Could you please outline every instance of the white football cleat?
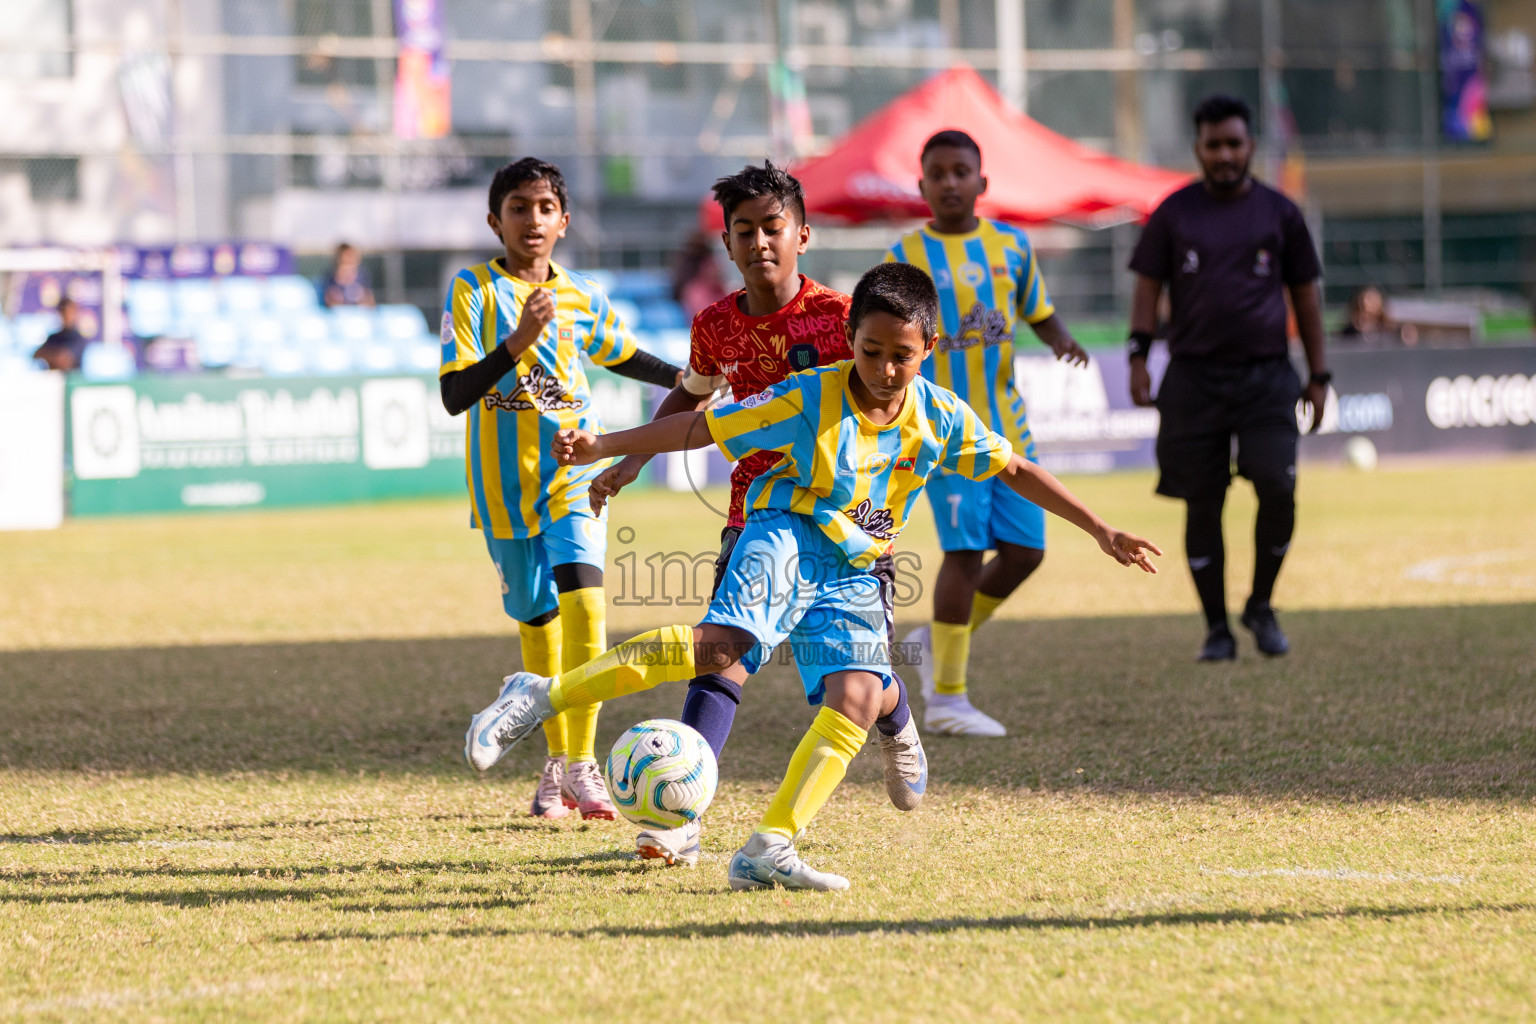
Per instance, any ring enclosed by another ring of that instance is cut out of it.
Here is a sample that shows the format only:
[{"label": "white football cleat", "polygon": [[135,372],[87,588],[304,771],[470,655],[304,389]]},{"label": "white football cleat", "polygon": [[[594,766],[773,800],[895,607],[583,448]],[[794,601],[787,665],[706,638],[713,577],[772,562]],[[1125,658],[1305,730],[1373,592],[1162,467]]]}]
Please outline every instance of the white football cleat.
[{"label": "white football cleat", "polygon": [[481,772],[488,770],[513,746],[524,739],[554,714],[547,695],[554,680],[526,672],[518,672],[506,678],[501,694],[495,702],[474,716],[465,737],[465,756],[472,767]]},{"label": "white football cleat", "polygon": [[925,624],[909,631],[903,641],[907,646],[918,645],[915,663],[920,678],[921,694],[926,702],[935,694],[935,685],[930,624]]},{"label": "white football cleat", "polygon": [[1002,737],[1008,735],[1005,727],[994,719],[973,707],[966,696],[962,695],[936,695],[926,702],[924,725],[925,730],[935,734],[974,737]]},{"label": "white football cleat", "polygon": [[728,868],[728,880],[732,889],[737,891],[771,888],[777,885],[789,889],[828,891],[848,889],[850,883],[845,877],[813,870],[801,860],[793,844],[787,839],[775,833],[754,833],[744,846],[733,855]]},{"label": "white football cleat", "polygon": [[880,751],[888,794],[894,806],[899,810],[908,811],[915,809],[921,802],[928,778],[928,764],[914,718],[910,718],[905,727],[892,736],[887,736],[876,727],[875,733]]},{"label": "white football cleat", "polygon": [[642,859],[662,859],[668,866],[680,865],[692,868],[696,866],[701,852],[700,844],[701,822],[695,821],[674,829],[648,829],[640,831],[636,841],[637,856]]}]

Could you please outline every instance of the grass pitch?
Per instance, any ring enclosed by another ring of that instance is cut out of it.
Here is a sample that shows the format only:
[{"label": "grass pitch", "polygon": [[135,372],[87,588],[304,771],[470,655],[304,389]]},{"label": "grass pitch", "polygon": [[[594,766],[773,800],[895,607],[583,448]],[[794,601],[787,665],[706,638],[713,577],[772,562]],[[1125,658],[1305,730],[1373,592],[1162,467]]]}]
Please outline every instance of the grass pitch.
[{"label": "grass pitch", "polygon": [[[695,872],[633,863],[625,824],[537,823],[522,814],[541,755],[531,743],[479,780],[460,761],[462,728],[516,661],[515,633],[499,613],[494,573],[458,502],[73,523],[51,534],[0,535],[0,1020],[812,1019],[1530,1018],[1536,1004],[1536,462],[1518,461],[1350,473],[1304,467],[1299,535],[1276,599],[1297,651],[1287,659],[1194,666],[1200,627],[1180,556],[1178,506],[1152,498],[1146,475],[1070,480],[1110,520],[1156,538],[1170,553],[1158,578],[1123,571],[1054,522],[1047,565],[975,640],[974,699],[1011,727],[1005,741],[928,740],[934,782],[922,809],[903,816],[884,801],[876,752],[866,749],[802,848],[809,861],[852,878],[847,894],[729,893],[724,861],[755,821],[809,717],[791,668],[775,665],[749,684]],[[615,509],[612,556],[637,555],[627,606],[610,607],[612,634],[698,617],[677,580],[652,587],[643,559],[659,552],[708,553],[719,526],[688,497],[632,495]],[[604,713],[601,746],[644,715],[678,713],[678,688],[614,702]],[[1240,602],[1252,502],[1239,486],[1229,511],[1229,579]],[[902,541],[915,580],[930,581],[937,557],[925,512]],[[904,616],[918,622],[927,603],[914,584]]]}]

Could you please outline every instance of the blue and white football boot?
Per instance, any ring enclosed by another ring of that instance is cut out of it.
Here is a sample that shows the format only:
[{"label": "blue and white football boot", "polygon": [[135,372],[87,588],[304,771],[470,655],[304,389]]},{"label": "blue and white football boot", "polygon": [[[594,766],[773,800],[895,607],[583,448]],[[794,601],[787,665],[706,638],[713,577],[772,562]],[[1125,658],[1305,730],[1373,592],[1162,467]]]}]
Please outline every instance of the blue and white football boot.
[{"label": "blue and white football boot", "polygon": [[801,860],[792,842],[777,833],[754,833],[744,846],[732,856],[728,869],[728,880],[732,889],[737,891],[769,888],[781,886],[787,889],[830,891],[847,889],[850,883],[845,877],[813,870]]},{"label": "blue and white football boot", "polygon": [[640,832],[636,841],[637,856],[641,859],[659,859],[669,866],[695,867],[701,854],[700,838],[702,830],[701,823],[696,820],[677,828],[671,829],[645,829]]},{"label": "blue and white football boot", "polygon": [[528,672],[518,672],[505,678],[503,688],[496,701],[473,717],[465,738],[465,756],[472,767],[481,772],[488,770],[512,747],[540,727],[541,723],[554,715],[548,696],[553,680]]},{"label": "blue and white football boot", "polygon": [[911,811],[921,803],[928,779],[928,764],[914,716],[893,736],[887,736],[877,728],[875,732],[880,750],[888,794],[894,806],[901,811]]}]

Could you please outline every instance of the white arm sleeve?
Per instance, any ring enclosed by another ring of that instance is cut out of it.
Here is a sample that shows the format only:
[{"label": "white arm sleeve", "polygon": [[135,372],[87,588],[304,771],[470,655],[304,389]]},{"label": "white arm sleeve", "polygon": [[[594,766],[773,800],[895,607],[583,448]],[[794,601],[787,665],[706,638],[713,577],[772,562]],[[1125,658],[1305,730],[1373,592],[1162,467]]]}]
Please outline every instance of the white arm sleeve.
[{"label": "white arm sleeve", "polygon": [[696,373],[691,366],[685,368],[682,384],[683,388],[696,397],[707,397],[727,386],[727,381],[724,375],[710,377]]}]

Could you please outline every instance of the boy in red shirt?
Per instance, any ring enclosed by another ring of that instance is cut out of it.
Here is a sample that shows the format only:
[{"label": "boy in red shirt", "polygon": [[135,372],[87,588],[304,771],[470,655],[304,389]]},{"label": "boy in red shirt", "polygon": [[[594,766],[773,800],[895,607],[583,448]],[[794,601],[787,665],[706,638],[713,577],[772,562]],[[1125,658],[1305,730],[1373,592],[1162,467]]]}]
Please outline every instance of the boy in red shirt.
[{"label": "boy in red shirt", "polygon": [[[798,372],[852,357],[845,330],[851,299],[798,273],[796,260],[808,247],[810,230],[805,221],[803,188],[794,177],[767,161],[715,182],[713,190],[727,224],[723,238],[729,257],[743,275],[744,287],[698,312],[692,324],[690,360],[682,381],[657,407],[654,419],[704,408],[716,392],[727,385],[738,403]],[[896,806],[907,811],[917,806],[926,784],[926,759],[907,704],[905,686],[898,680],[899,699],[894,711],[876,722],[889,795]],[[718,758],[729,735],[747,673],[738,661],[728,672],[702,675],[691,681],[680,720],[701,732]],[[732,473],[730,507],[714,578],[717,590],[746,517],[745,496],[751,483],[780,459],[777,452],[757,452],[738,462]],[[637,840],[638,855],[693,866],[699,855],[699,825],[695,823],[675,830],[642,830]],[[634,480],[651,456],[629,455],[592,481],[589,493],[595,509]],[[880,579],[885,598],[888,638],[892,631],[893,563],[886,554],[869,570]]]}]

